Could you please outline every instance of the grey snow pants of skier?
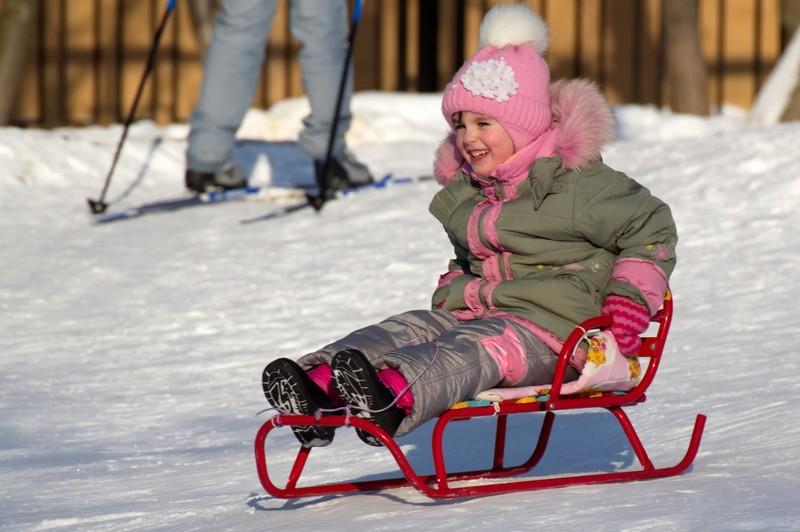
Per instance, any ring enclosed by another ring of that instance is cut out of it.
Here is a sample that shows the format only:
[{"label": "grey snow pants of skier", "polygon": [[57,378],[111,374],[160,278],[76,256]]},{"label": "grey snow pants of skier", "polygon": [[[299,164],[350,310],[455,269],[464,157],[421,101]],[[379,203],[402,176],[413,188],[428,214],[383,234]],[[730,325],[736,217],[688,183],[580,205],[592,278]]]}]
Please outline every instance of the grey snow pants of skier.
[{"label": "grey snow pants of skier", "polygon": [[[359,349],[377,369],[395,368],[410,382],[419,377],[411,389],[414,401],[412,411],[402,422],[395,435],[400,436],[442,413],[455,403],[472,398],[481,391],[498,386],[526,386],[551,382],[558,356],[529,330],[509,318],[495,317],[463,322],[443,310],[415,310],[393,316],[379,323],[354,331],[345,337],[299,359],[299,364],[307,370],[319,364],[329,363],[334,354],[345,349]],[[566,380],[574,380],[579,374],[570,367]]]},{"label": "grey snow pants of skier", "polygon": [[[192,116],[186,159],[187,167],[200,172],[216,172],[233,164],[235,136],[252,101],[261,75],[267,38],[277,6],[277,0],[225,0],[220,9],[207,55],[199,100]],[[302,45],[299,55],[303,87],[312,111],[303,121],[305,129],[300,133],[299,144],[312,159],[324,159],[347,47],[349,13],[345,0],[291,0],[290,5],[290,27],[293,35]],[[351,122],[350,99],[352,88],[352,67],[343,97],[333,154],[338,157],[344,149],[344,136]]]}]

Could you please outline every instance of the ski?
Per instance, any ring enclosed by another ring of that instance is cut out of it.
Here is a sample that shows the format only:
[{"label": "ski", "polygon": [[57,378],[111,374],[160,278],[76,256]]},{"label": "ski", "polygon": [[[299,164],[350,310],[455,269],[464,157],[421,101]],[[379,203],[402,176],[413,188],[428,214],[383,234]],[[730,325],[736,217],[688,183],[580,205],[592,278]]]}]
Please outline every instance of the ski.
[{"label": "ski", "polygon": [[260,187],[248,187],[239,189],[221,190],[216,190],[192,196],[172,199],[162,200],[146,203],[119,211],[95,216],[93,220],[93,225],[105,224],[118,221],[127,220],[150,214],[176,211],[191,207],[216,204],[224,202],[242,200],[259,195],[264,189]]},{"label": "ski", "polygon": [[[95,215],[93,219],[93,225],[103,225],[115,222],[129,220],[152,214],[172,212],[189,208],[211,205],[232,201],[239,201],[252,199],[275,204],[276,208],[268,213],[251,219],[241,220],[242,225],[281,217],[313,206],[308,199],[315,190],[300,188],[282,189],[278,193],[274,187],[247,187],[247,188],[224,190],[216,190],[201,194],[185,197],[155,201],[123,209],[119,211]],[[391,186],[433,180],[432,176],[426,175],[414,177],[396,177],[391,172],[378,180],[365,185],[349,187],[338,191],[334,198],[347,196],[364,189],[382,189]]]},{"label": "ski", "polygon": [[[377,180],[370,183],[350,187],[337,191],[335,195],[328,200],[344,197],[370,189],[385,189],[391,186],[411,184],[433,180],[433,176],[429,175],[396,177],[390,173]],[[240,220],[240,223],[244,225],[281,218],[296,212],[302,211],[313,207],[311,200],[314,197],[309,195],[306,199],[301,200],[294,204],[281,206],[265,214],[251,218]]]}]

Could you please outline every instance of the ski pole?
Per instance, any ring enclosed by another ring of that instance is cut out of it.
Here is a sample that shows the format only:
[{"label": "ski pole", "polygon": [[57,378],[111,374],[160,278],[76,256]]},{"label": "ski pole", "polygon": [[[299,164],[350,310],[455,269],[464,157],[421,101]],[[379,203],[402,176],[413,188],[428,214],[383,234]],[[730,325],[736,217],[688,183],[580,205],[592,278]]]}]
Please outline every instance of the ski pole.
[{"label": "ski pole", "polygon": [[88,205],[93,214],[102,214],[107,209],[108,205],[104,200],[108,189],[123,146],[127,137],[128,132],[130,125],[133,120],[142,95],[144,86],[154,66],[160,40],[167,23],[170,14],[173,10],[177,0],[168,0],[164,13],[154,35],[152,44],[149,53],[145,69],[138,86],[132,105],[125,121],[122,134],[115,151],[111,166],[106,177],[104,185],[99,199],[95,200],[87,198]]},{"label": "ski pole", "polygon": [[356,0],[353,8],[352,21],[348,36],[348,44],[341,78],[338,90],[337,99],[329,136],[326,155],[323,164],[321,173],[317,173],[316,178],[319,191],[318,196],[307,195],[308,200],[312,207],[317,211],[321,210],[325,202],[329,199],[328,196],[330,185],[330,180],[328,174],[330,170],[338,122],[340,116],[343,97],[347,81],[347,76],[351,61],[356,32],[361,17],[362,7],[362,0]]}]

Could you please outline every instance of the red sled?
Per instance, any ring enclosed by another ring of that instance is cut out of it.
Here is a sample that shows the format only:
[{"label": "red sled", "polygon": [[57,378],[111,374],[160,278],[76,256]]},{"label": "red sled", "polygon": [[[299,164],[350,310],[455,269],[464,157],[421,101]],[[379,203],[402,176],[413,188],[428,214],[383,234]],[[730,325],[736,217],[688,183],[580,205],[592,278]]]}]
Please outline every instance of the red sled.
[{"label": "red sled", "polygon": [[[486,401],[468,401],[460,403],[439,416],[432,432],[433,474],[418,474],[392,436],[370,422],[354,416],[334,415],[317,419],[313,416],[278,414],[266,421],[258,431],[255,440],[255,461],[260,482],[268,493],[278,498],[290,498],[382,490],[390,488],[412,486],[432,499],[470,497],[567,486],[652,479],[680,474],[692,464],[698,450],[706,419],[705,415],[697,414],[687,452],[677,464],[665,467],[655,467],[623,408],[643,403],[646,399],[645,393],[657,373],[670,326],[673,308],[671,295],[667,294],[662,309],[650,320],[657,326],[655,335],[643,337],[638,356],[649,360],[641,379],[635,387],[625,392],[605,392],[592,395],[561,395],[560,392],[570,356],[587,331],[600,330],[611,326],[608,317],[597,317],[585,321],[571,333],[560,352],[549,395],[490,403]],[[266,444],[269,433],[276,427],[313,425],[338,427],[351,426],[368,432],[375,436],[393,456],[403,476],[388,479],[339,482],[299,486],[299,481],[312,448],[301,447],[283,487],[277,486],[269,476]],[[582,409],[599,408],[608,410],[619,423],[639,463],[639,468],[620,471],[555,476],[518,478],[534,469],[545,453],[557,411]],[[491,468],[462,472],[447,472],[442,438],[448,423],[483,417],[496,417],[494,452]],[[544,412],[536,446],[528,459],[519,465],[507,466],[504,459],[508,415]]]}]

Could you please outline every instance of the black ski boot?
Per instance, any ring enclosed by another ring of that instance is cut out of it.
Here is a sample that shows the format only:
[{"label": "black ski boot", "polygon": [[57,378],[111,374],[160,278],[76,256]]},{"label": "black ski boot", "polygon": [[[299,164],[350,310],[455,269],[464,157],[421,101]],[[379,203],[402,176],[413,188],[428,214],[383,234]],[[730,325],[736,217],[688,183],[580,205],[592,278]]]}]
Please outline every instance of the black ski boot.
[{"label": "black ski boot", "polygon": [[[387,407],[394,399],[394,395],[379,379],[375,369],[369,362],[363,353],[354,349],[348,349],[338,353],[333,357],[331,365],[335,384],[339,394],[348,405],[373,411],[360,410],[356,413],[358,417],[368,419],[392,436],[404,418],[406,413],[400,408],[395,406]],[[360,440],[372,446],[382,446],[378,439],[368,432],[356,428]]]},{"label": "black ski boot", "polygon": [[[323,390],[309,378],[305,371],[295,362],[286,358],[279,358],[268,364],[263,371],[262,384],[264,394],[271,404],[283,413],[307,415],[314,415],[319,408],[329,408],[330,400]],[[292,430],[303,447],[321,447],[329,445],[332,441],[334,436],[334,427],[306,426],[292,426]]]},{"label": "black ski boot", "polygon": [[318,182],[321,180],[326,184],[328,194],[332,197],[339,191],[364,186],[373,183],[374,179],[366,166],[352,156],[349,152],[345,152],[341,157],[331,159],[327,175],[323,177],[324,164],[324,160],[316,160],[314,164]]},{"label": "black ski boot", "polygon": [[203,172],[187,169],[185,173],[185,187],[191,191],[201,194],[208,192],[215,189],[229,190],[243,188],[247,187],[247,178],[238,166],[233,165],[223,170],[215,172]]}]

